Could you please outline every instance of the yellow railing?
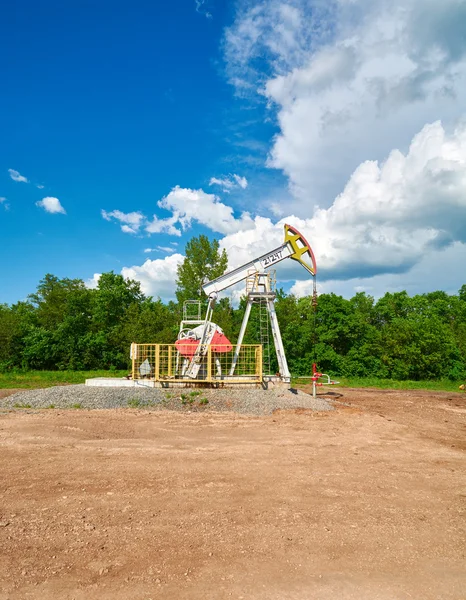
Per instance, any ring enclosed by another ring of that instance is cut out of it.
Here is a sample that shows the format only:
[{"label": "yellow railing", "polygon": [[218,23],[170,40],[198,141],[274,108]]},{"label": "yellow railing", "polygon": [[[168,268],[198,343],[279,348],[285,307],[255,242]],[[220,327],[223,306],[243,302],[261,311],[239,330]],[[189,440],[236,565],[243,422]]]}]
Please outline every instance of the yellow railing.
[{"label": "yellow railing", "polygon": [[228,382],[233,383],[262,382],[262,345],[242,345],[237,354],[235,346],[221,346],[217,345],[209,346],[205,355],[195,353],[197,346],[187,340],[185,345],[181,341],[178,347],[174,344],[131,344],[132,372],[132,378],[136,380],[145,380],[163,382],[203,383]]}]

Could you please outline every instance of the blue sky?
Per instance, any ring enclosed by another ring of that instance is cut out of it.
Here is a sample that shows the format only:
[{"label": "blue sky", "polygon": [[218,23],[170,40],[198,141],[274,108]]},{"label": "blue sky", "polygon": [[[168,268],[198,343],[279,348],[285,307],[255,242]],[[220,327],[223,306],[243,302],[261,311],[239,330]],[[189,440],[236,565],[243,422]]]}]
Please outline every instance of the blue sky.
[{"label": "blue sky", "polygon": [[[231,140],[240,139],[243,122],[247,119],[255,130],[272,128],[255,121],[258,110],[242,106],[221,74],[220,47],[223,29],[230,16],[223,1],[211,6],[216,18],[208,18],[196,10],[195,0],[179,0],[175,3],[133,2],[46,2],[21,1],[4,5],[0,25],[3,85],[0,100],[0,126],[3,142],[0,146],[0,196],[6,197],[10,210],[0,212],[2,279],[9,284],[0,287],[0,301],[11,302],[26,297],[47,271],[60,276],[89,278],[97,271],[120,270],[123,264],[141,261],[143,248],[169,245],[169,236],[159,234],[156,241],[127,236],[101,217],[101,209],[130,212],[136,210],[164,214],[155,204],[176,185],[198,188],[207,185],[211,177],[239,169],[247,174],[249,150],[237,147]],[[58,197],[67,214],[49,214],[34,204],[47,196]],[[31,182],[15,182],[9,177],[8,168],[17,171]],[[180,243],[201,230],[197,228],[175,242]]]},{"label": "blue sky", "polygon": [[[69,2],[20,0],[2,5],[0,23],[1,80],[0,101],[0,168],[1,302],[11,303],[26,297],[46,273],[89,280],[110,269],[140,279],[146,292],[166,299],[173,295],[175,272],[187,239],[202,232],[219,239],[229,253],[232,268],[281,242],[284,221],[301,228],[313,245],[321,271],[321,289],[350,295],[361,288],[375,295],[404,288],[412,292],[441,288],[454,292],[464,282],[465,237],[457,222],[465,221],[465,169],[466,43],[459,23],[466,22],[463,2],[447,0],[440,6],[429,0],[396,1],[388,8],[384,0],[324,3],[320,0],[272,0],[136,2]],[[284,284],[298,294],[311,290],[306,276],[290,264],[280,271]],[[439,265],[437,277],[430,272],[432,264]]]}]

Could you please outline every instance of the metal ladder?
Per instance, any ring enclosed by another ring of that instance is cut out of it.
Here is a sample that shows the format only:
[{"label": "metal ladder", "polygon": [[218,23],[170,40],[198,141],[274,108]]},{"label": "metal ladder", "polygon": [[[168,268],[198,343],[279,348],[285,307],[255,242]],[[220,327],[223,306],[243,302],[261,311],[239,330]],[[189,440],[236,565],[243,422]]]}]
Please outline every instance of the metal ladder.
[{"label": "metal ladder", "polygon": [[269,315],[267,301],[265,298],[259,298],[259,323],[260,343],[263,349],[263,372],[266,376],[271,374],[270,357],[270,342]]}]

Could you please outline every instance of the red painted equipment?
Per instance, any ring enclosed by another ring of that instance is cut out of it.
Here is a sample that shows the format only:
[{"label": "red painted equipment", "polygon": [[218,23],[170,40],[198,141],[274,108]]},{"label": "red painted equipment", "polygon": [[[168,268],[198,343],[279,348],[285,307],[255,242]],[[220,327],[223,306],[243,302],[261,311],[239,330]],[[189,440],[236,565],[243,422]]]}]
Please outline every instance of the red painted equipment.
[{"label": "red painted equipment", "polygon": [[[331,380],[329,375],[322,373],[318,372],[316,363],[313,363],[312,367],[313,371],[312,377],[310,378],[312,382],[313,388],[313,397],[316,397],[316,387],[319,386],[332,385],[336,385],[340,382]],[[318,380],[324,377],[328,380],[322,382]]]},{"label": "red painted equipment", "polygon": [[[212,352],[219,353],[226,353],[231,351],[233,347],[232,344],[226,336],[218,331],[216,331],[213,336],[210,345]],[[175,346],[182,356],[191,358],[193,357],[200,342],[200,339],[194,339],[187,338],[183,339],[180,339],[175,342]]]}]

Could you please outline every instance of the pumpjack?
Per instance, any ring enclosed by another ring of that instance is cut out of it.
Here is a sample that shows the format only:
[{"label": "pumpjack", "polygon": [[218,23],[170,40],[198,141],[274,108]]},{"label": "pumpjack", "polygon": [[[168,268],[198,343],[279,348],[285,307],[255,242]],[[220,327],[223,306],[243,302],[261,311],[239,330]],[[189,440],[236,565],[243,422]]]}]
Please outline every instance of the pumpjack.
[{"label": "pumpjack", "polygon": [[[283,244],[267,253],[205,284],[201,287],[209,298],[205,318],[201,318],[199,301],[189,301],[185,305],[176,347],[183,360],[182,376],[195,380],[199,377],[209,348],[215,353],[229,352],[233,349],[233,345],[224,334],[221,328],[212,321],[213,312],[219,293],[246,279],[247,283],[247,303],[238,339],[236,343],[228,375],[233,378],[247,327],[253,303],[258,301],[265,306],[274,344],[278,365],[278,378],[284,382],[290,382],[291,377],[286,358],[274,304],[276,296],[271,273],[271,267],[284,260],[290,258],[300,263],[313,278],[314,292],[315,297],[317,267],[313,251],[303,235],[290,225],[285,224],[284,229],[285,235]],[[196,314],[189,314],[189,307],[195,307]]]}]

